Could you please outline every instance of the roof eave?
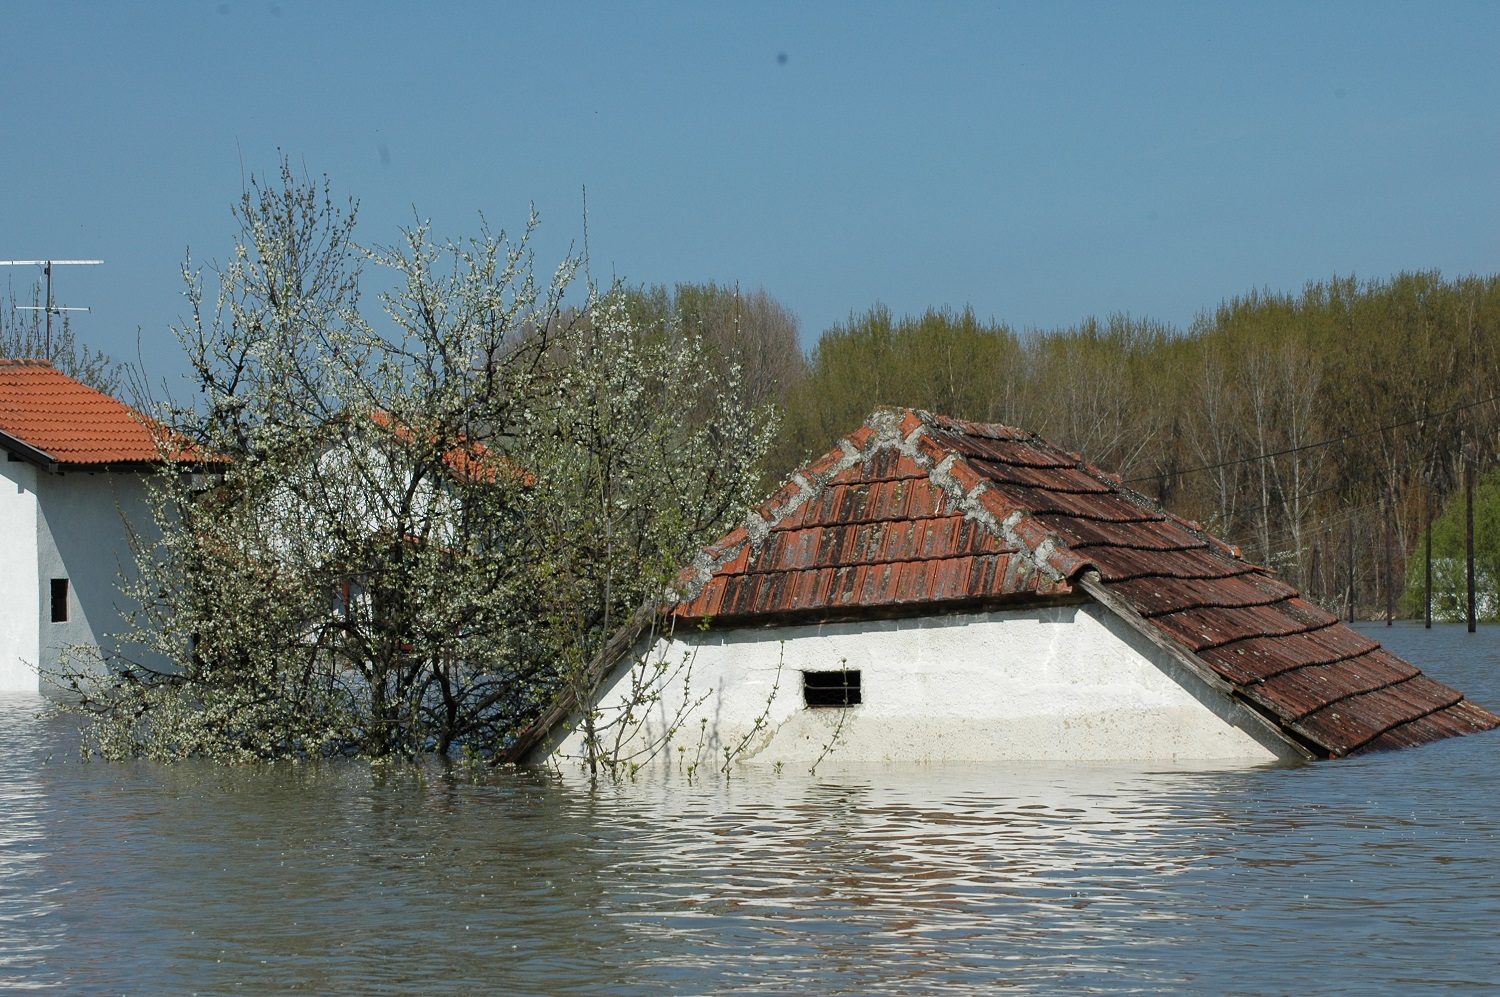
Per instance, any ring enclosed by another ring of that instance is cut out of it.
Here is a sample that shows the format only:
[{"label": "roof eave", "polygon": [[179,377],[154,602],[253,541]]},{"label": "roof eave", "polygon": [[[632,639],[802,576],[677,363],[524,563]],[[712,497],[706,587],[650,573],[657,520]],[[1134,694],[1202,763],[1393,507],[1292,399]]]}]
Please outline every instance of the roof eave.
[{"label": "roof eave", "polygon": [[1235,686],[1219,675],[1205,662],[1179,645],[1138,613],[1135,609],[1104,585],[1098,571],[1089,569],[1072,579],[1072,583],[1086,592],[1157,647],[1166,653],[1177,663],[1211,688],[1245,707],[1245,712],[1262,728],[1303,758],[1310,761],[1326,757],[1326,753],[1317,753],[1281,725],[1239,694]]},{"label": "roof eave", "polygon": [[15,458],[35,465],[53,474],[60,473],[61,463],[55,456],[31,445],[0,429],[0,448]]},{"label": "roof eave", "polygon": [[[1089,601],[1089,597],[1076,591],[1048,594],[1027,591],[970,598],[888,603],[869,605],[824,606],[778,612],[760,612],[737,615],[723,614],[707,617],[708,629],[716,631],[761,629],[779,626],[800,626],[957,615],[994,610],[1077,604]],[[663,610],[676,618],[679,625],[690,624],[704,618],[680,614],[680,605]]]},{"label": "roof eave", "polygon": [[165,465],[165,461],[153,460],[129,460],[94,463],[76,462],[63,462],[59,464],[59,471],[63,473],[103,473],[118,472],[149,473],[159,470]]}]

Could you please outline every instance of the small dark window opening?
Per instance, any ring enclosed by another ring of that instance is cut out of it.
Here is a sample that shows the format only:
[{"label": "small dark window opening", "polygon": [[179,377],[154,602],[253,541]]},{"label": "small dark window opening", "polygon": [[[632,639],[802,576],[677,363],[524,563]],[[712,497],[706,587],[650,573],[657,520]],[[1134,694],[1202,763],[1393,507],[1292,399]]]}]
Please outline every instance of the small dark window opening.
[{"label": "small dark window opening", "polygon": [[843,707],[861,704],[860,670],[838,670],[834,671],[808,671],[803,673],[805,702],[808,707]]},{"label": "small dark window opening", "polygon": [[51,582],[51,621],[55,623],[68,621],[69,582],[67,578],[53,578]]}]

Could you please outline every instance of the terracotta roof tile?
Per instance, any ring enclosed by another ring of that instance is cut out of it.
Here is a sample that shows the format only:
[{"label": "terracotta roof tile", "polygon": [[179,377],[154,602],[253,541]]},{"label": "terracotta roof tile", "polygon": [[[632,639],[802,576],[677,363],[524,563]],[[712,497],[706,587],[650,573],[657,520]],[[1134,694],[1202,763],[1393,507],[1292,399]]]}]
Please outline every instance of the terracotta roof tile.
[{"label": "terracotta roof tile", "polygon": [[65,468],[89,468],[150,463],[160,460],[159,431],[151,421],[131,407],[59,371],[45,360],[0,360],[0,443],[15,452],[29,447],[28,457]]},{"label": "terracotta roof tile", "polygon": [[1487,712],[1466,700],[1393,727],[1349,754],[1358,754],[1414,746],[1444,738],[1489,730],[1493,727],[1492,718]]},{"label": "terracotta roof tile", "polygon": [[1076,462],[1067,455],[1053,448],[1038,446],[1032,442],[1010,439],[1001,441],[985,438],[963,437],[950,433],[937,433],[932,436],[933,441],[948,451],[968,457],[982,457],[997,463],[1026,468],[1064,469],[1075,466]]},{"label": "terracotta roof tile", "polygon": [[863,451],[875,435],[875,430],[867,425],[844,438],[848,448],[855,452]]},{"label": "terracotta roof tile", "polygon": [[1117,547],[1097,547],[1090,550],[1090,558],[1098,568],[1104,581],[1114,583],[1135,579],[1165,576],[1181,579],[1216,579],[1240,576],[1258,572],[1258,568],[1246,562],[1222,556],[1210,548],[1179,550],[1164,552]]},{"label": "terracotta roof tile", "polygon": [[991,487],[1008,503],[1017,508],[1023,508],[1035,515],[1057,514],[1083,520],[1111,523],[1132,523],[1162,521],[1163,517],[1108,491],[1104,493],[1087,493],[1022,486],[1006,483],[992,483]]},{"label": "terracotta roof tile", "polygon": [[1089,494],[1111,494],[1113,490],[1110,485],[1073,468],[1038,468],[1007,464],[975,457],[971,464],[991,481],[1057,492],[1071,492]]},{"label": "terracotta roof tile", "polygon": [[[462,439],[456,445],[446,448],[442,454],[442,462],[453,474],[470,481],[492,484],[503,479],[529,487],[535,484],[536,480],[532,472],[519,467],[478,440]],[[390,431],[398,440],[408,444],[419,438],[415,429],[382,410],[374,410],[369,413],[370,421],[377,426]],[[426,443],[435,444],[439,435],[433,432]]]},{"label": "terracotta roof tile", "polygon": [[1297,595],[1296,589],[1258,573],[1215,579],[1182,578],[1164,575],[1155,575],[1113,584],[1112,590],[1124,596],[1143,616],[1150,618],[1164,614],[1206,607],[1238,608],[1273,605]]},{"label": "terracotta roof tile", "polygon": [[1206,542],[1186,530],[1159,517],[1139,522],[1120,524],[1097,520],[1087,520],[1074,516],[1043,513],[1035,517],[1061,536],[1074,548],[1100,547],[1152,551],[1179,551],[1207,548]]},{"label": "terracotta roof tile", "polygon": [[1353,694],[1335,700],[1288,725],[1316,742],[1347,745],[1340,753],[1356,750],[1392,728],[1427,716],[1441,709],[1459,704],[1463,697],[1459,692],[1418,673],[1408,680],[1371,691]]},{"label": "terracotta roof tile", "polygon": [[1291,635],[1275,637],[1260,635],[1201,651],[1199,655],[1221,674],[1240,684],[1263,680],[1292,668],[1343,661],[1370,652],[1381,647],[1377,642],[1346,627],[1334,625]]},{"label": "terracotta roof tile", "polygon": [[720,625],[902,611],[924,612],[1003,601],[1078,598],[1074,583],[1088,571],[1135,615],[1130,625],[1146,627],[1232,684],[1236,695],[1277,723],[1294,739],[1330,756],[1404,745],[1500,726],[1499,719],[1348,628],[1201,528],[1154,505],[1109,474],[1023,430],[908,411],[878,414],[826,456],[802,469],[783,490],[752,514],[752,528],[736,530],[705,551],[679,582],[687,596],[673,610],[679,617],[716,617]]},{"label": "terracotta roof tile", "polygon": [[1373,653],[1329,664],[1309,665],[1284,671],[1262,681],[1246,685],[1246,696],[1268,707],[1288,719],[1298,719],[1329,704],[1332,699],[1378,690],[1416,676],[1420,672],[1415,667],[1389,654]]},{"label": "terracotta roof tile", "polygon": [[842,450],[837,449],[820,458],[803,469],[803,473],[813,478],[821,478],[833,470],[841,461],[844,455]]},{"label": "terracotta roof tile", "polygon": [[863,481],[889,481],[903,479],[925,479],[929,472],[909,457],[897,451],[884,451],[871,460],[855,466],[854,470]]}]

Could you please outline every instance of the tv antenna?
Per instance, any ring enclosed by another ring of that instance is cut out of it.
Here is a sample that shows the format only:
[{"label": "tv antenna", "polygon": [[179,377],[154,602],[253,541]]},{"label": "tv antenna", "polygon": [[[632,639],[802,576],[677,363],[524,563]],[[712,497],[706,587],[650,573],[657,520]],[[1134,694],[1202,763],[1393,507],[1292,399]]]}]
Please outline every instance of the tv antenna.
[{"label": "tv antenna", "polygon": [[16,310],[41,311],[46,312],[44,351],[47,359],[51,360],[50,334],[51,320],[54,313],[60,315],[64,312],[77,311],[89,312],[91,308],[83,307],[60,306],[54,303],[52,287],[52,267],[58,265],[95,265],[102,264],[103,260],[12,260],[0,261],[0,265],[41,266],[45,275],[46,289],[45,306],[15,306]]}]

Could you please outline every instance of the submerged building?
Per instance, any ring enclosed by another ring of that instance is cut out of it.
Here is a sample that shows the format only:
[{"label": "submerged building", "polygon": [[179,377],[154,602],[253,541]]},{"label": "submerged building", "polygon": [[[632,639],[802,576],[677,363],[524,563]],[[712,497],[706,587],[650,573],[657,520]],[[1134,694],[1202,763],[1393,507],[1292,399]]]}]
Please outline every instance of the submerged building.
[{"label": "submerged building", "polygon": [[143,475],[159,467],[161,450],[148,420],[129,406],[59,371],[45,360],[0,360],[0,532],[0,692],[39,692],[60,669],[65,654],[100,649],[165,666],[142,648],[123,646],[119,578],[136,564],[129,534],[152,529]]},{"label": "submerged building", "polygon": [[[704,551],[682,580],[682,598],[663,613],[670,629],[607,674],[591,714],[595,745],[623,763],[807,763],[830,755],[844,761],[1073,760],[1268,760],[1333,757],[1407,746],[1497,727],[1500,719],[1353,630],[1192,522],[1173,516],[1108,473],[1026,431],[912,411],[883,411],[793,478],[738,529]],[[519,739],[511,757],[563,761],[587,755],[577,709],[569,721],[545,720]]]}]

